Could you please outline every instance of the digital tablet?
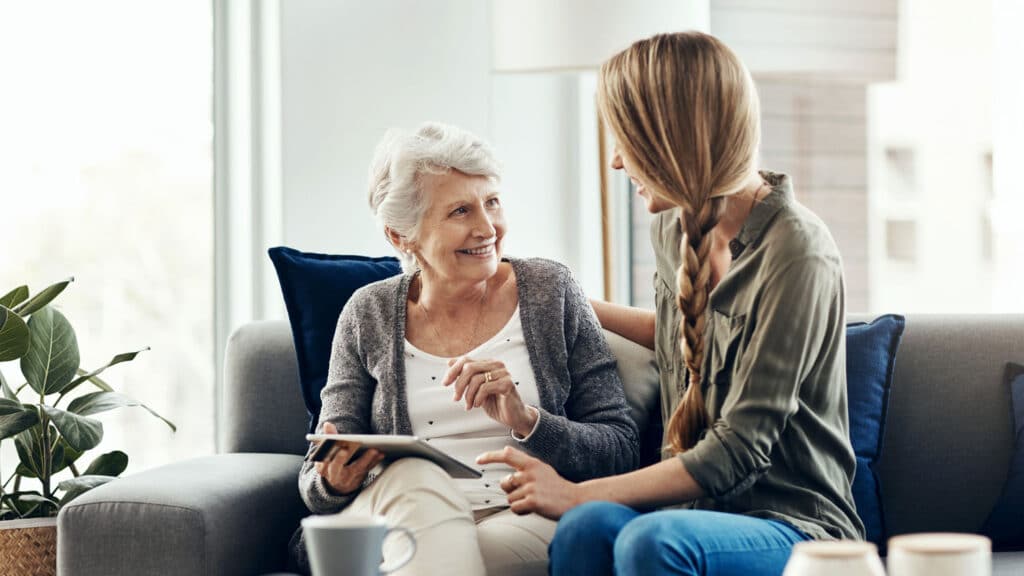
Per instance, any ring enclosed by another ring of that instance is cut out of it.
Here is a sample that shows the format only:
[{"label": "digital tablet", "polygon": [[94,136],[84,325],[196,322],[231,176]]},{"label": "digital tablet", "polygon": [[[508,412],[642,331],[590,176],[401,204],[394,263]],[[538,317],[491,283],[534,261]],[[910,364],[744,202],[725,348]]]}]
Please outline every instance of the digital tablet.
[{"label": "digital tablet", "polygon": [[351,443],[359,446],[354,454],[350,457],[350,461],[359,457],[367,448],[373,448],[385,454],[386,460],[393,460],[405,457],[418,457],[427,459],[439,465],[453,478],[478,478],[482,476],[481,472],[437,449],[415,436],[399,435],[320,434],[307,434],[306,439],[311,442],[316,442],[320,444],[306,459],[310,461],[323,461],[339,443]]}]

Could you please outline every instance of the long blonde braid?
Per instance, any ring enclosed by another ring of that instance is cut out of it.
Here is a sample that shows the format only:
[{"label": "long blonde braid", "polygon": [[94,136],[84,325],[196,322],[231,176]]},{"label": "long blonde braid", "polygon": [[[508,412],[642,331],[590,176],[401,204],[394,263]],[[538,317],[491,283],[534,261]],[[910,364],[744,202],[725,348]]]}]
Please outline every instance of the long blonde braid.
[{"label": "long blonde braid", "polygon": [[681,224],[684,235],[680,248],[682,264],[677,273],[678,296],[676,303],[682,315],[680,341],[689,377],[686,392],[667,425],[666,435],[673,451],[682,452],[694,446],[703,431],[710,425],[701,387],[702,367],[705,355],[704,334],[711,279],[711,233],[724,212],[727,197],[741,191],[754,172],[760,137],[760,120],[757,94],[748,71],[729,48],[712,36],[696,32],[657,35],[637,42],[603,64],[599,77],[598,104],[601,115],[617,139],[620,154],[637,170],[649,192],[681,208]]}]

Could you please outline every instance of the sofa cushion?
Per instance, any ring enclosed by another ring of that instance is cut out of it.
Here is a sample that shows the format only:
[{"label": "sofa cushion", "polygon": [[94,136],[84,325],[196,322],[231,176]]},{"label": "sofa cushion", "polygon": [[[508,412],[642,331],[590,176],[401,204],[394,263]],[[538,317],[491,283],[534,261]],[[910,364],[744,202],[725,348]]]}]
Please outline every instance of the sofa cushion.
[{"label": "sofa cushion", "polygon": [[623,385],[626,398],[632,416],[641,434],[648,429],[652,417],[660,419],[659,405],[660,383],[658,369],[653,351],[628,339],[608,330],[603,330],[604,336],[617,362],[617,370]]},{"label": "sofa cushion", "polygon": [[299,380],[304,401],[310,416],[310,432],[316,427],[321,406],[320,393],[326,382],[333,338],[339,315],[349,299],[356,290],[370,283],[390,277],[402,271],[398,259],[391,257],[371,257],[309,253],[285,247],[274,247],[268,252],[277,272],[290,322],[298,364]]},{"label": "sofa cushion", "polygon": [[882,507],[881,487],[875,467],[881,457],[888,402],[897,351],[906,322],[901,315],[882,315],[869,323],[857,322],[847,324],[847,349],[846,360],[850,437],[856,458],[856,469],[852,490],[858,514],[864,523],[868,540],[883,547],[886,537]]},{"label": "sofa cushion", "polygon": [[980,532],[992,539],[993,543],[997,548],[1008,549],[1024,549],[1024,366],[1008,362],[1006,369],[1006,379],[1010,392],[1012,424],[1015,436],[1015,451],[1003,492]]}]

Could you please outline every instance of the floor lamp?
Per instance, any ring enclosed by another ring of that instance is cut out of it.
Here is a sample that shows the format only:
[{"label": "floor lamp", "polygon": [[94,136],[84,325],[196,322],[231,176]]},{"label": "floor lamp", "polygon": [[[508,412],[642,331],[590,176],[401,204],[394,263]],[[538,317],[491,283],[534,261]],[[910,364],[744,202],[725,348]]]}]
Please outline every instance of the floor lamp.
[{"label": "floor lamp", "polygon": [[[526,73],[596,71],[602,62],[635,41],[657,33],[708,29],[709,11],[708,0],[636,0],[629,2],[618,0],[491,0],[492,70],[496,73]],[[608,141],[605,128],[597,117],[600,202],[602,223],[602,255],[604,299],[612,299],[612,263],[610,205],[608,194]]]}]

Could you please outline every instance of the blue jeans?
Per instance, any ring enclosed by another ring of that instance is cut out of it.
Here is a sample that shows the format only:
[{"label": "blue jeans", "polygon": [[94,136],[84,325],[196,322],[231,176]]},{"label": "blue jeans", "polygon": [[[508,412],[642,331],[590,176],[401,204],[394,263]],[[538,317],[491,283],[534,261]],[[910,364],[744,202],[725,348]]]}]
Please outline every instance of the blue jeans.
[{"label": "blue jeans", "polygon": [[554,575],[621,575],[672,574],[724,576],[777,575],[782,573],[794,544],[809,539],[804,533],[783,522],[727,513],[693,510],[667,510],[643,514],[623,505],[606,502],[590,502],[572,509],[561,518],[549,548],[550,573]]}]

